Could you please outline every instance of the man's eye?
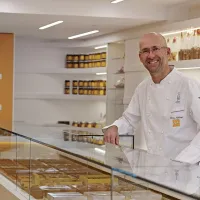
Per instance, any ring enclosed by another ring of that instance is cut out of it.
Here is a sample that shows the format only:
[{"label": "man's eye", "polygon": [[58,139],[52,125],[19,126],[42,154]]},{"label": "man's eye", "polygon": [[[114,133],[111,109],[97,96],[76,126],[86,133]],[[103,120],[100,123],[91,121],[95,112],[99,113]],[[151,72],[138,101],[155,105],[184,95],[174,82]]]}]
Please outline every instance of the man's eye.
[{"label": "man's eye", "polygon": [[155,51],[159,50],[159,48],[157,47],[153,47],[152,50]]},{"label": "man's eye", "polygon": [[149,49],[144,49],[143,48],[142,53],[148,53],[149,51]]}]

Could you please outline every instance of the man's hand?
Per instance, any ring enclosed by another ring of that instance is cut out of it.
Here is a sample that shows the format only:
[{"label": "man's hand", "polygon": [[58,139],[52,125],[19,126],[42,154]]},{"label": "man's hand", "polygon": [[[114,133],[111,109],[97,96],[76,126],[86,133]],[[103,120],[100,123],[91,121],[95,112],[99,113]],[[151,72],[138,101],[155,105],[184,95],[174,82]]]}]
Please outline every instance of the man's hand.
[{"label": "man's hand", "polygon": [[118,128],[117,126],[112,126],[110,127],[105,131],[104,136],[104,142],[113,144],[118,145],[119,145],[119,141]]}]

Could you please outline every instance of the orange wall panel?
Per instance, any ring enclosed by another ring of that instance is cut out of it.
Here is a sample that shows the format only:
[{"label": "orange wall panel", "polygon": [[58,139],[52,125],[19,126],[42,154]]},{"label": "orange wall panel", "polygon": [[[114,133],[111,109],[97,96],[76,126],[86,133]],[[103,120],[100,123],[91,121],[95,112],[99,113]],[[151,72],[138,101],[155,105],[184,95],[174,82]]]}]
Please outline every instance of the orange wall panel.
[{"label": "orange wall panel", "polygon": [[14,53],[14,35],[12,34],[0,34],[0,74],[2,74],[2,78],[0,81],[0,105],[2,105],[2,110],[0,110],[0,127],[10,130],[12,130],[12,125],[13,105],[13,73]]}]

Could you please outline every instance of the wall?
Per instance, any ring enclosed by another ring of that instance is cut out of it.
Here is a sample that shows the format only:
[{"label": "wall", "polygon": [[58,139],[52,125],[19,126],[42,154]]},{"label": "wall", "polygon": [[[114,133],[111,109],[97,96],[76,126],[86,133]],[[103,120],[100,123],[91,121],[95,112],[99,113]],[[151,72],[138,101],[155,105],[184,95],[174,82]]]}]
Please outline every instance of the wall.
[{"label": "wall", "polygon": [[0,34],[0,74],[2,74],[2,79],[0,79],[0,91],[1,95],[0,102],[1,107],[0,112],[0,124],[2,128],[5,128],[11,130],[12,128],[13,107],[13,73],[14,45],[14,35],[12,34]]},{"label": "wall", "polygon": [[[33,41],[20,38],[16,38],[15,51],[15,79],[14,90],[15,96],[18,94],[63,94],[64,80],[73,79],[73,76],[58,75],[36,74],[26,74],[22,72],[24,72],[36,68],[63,68],[65,65],[65,58],[67,53],[72,53],[71,50],[62,49],[49,47],[49,45],[38,41]],[[106,107],[106,103],[102,102],[81,101],[57,100],[39,100],[15,99],[14,104],[14,121],[23,121],[35,123],[56,123],[58,120],[95,121],[99,120],[101,113],[105,114]]]}]

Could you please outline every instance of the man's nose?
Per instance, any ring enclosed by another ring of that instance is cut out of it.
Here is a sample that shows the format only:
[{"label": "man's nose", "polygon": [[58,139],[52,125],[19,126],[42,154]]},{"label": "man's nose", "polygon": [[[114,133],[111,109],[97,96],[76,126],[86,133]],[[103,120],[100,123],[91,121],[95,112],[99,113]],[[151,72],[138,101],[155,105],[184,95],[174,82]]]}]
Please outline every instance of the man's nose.
[{"label": "man's nose", "polygon": [[155,57],[155,55],[156,54],[152,53],[151,49],[148,56],[148,58],[152,58],[151,59]]}]

